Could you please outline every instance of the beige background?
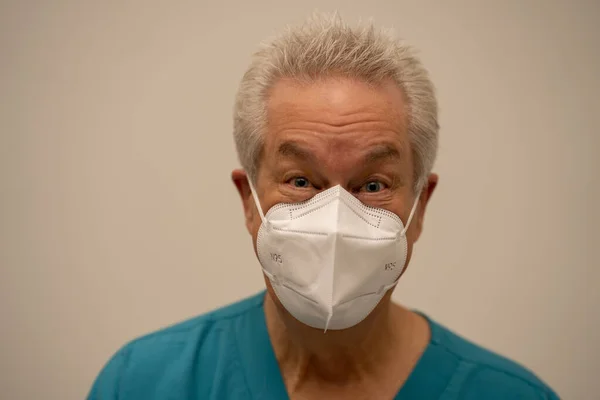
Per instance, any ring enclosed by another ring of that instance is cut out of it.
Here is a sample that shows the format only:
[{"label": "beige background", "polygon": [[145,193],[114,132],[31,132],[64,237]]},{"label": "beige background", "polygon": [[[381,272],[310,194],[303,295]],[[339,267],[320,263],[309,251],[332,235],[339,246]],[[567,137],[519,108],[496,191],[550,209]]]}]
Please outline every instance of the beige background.
[{"label": "beige background", "polygon": [[312,9],[339,10],[349,19],[372,16],[419,47],[437,85],[441,107],[441,148],[436,170],[442,176],[414,259],[394,298],[423,311],[467,337],[524,363],[568,399],[593,399],[600,393],[600,291],[598,185],[600,135],[600,3],[596,1],[315,1],[225,1],[217,2],[19,1],[1,1],[0,16],[0,337],[0,399],[82,399],[110,354],[131,338],[257,292],[264,286],[229,173],[237,165],[231,134],[231,109],[236,86],[257,44],[287,23],[301,21]]}]

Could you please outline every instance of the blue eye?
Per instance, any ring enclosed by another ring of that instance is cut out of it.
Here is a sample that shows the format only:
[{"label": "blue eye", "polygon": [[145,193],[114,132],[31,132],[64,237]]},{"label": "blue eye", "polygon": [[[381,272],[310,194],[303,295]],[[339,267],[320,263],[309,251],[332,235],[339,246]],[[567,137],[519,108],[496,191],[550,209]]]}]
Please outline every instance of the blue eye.
[{"label": "blue eye", "polygon": [[364,190],[369,193],[375,193],[380,191],[384,189],[384,186],[381,182],[377,181],[368,181],[363,187]]},{"label": "blue eye", "polygon": [[310,182],[306,178],[302,177],[292,178],[292,182],[295,187],[302,188],[306,188],[310,186]]}]

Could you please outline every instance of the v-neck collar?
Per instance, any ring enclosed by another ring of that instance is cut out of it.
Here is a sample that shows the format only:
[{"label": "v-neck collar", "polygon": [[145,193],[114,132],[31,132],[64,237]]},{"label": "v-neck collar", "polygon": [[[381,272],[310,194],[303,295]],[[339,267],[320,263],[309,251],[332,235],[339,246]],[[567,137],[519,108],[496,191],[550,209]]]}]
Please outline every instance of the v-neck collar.
[{"label": "v-neck collar", "polygon": [[[416,312],[420,315],[427,321],[430,331],[430,339],[428,344],[406,381],[394,398],[395,400],[412,399],[416,398],[424,400],[432,400],[439,399],[445,389],[454,367],[453,362],[445,356],[443,347],[438,345],[442,338],[443,333],[440,326],[433,321],[426,315],[420,312]],[[448,363],[448,365],[440,365],[440,364]]]},{"label": "v-neck collar", "polygon": [[[263,306],[266,290],[253,298],[254,304],[245,316],[236,322],[236,336],[241,365],[252,400],[280,399],[289,399],[281,373],[267,329]],[[442,393],[448,377],[445,373],[437,375],[431,369],[440,361],[440,346],[434,345],[440,342],[442,332],[439,326],[425,315],[420,313],[426,320],[430,328],[431,336],[430,341],[404,384],[394,398],[395,400],[419,398],[424,400],[429,399],[437,399]]]},{"label": "v-neck collar", "polygon": [[237,341],[242,367],[250,393],[252,399],[256,400],[289,399],[267,329],[263,305],[266,291],[264,291],[255,297],[255,304],[245,316],[237,321],[236,331]]}]

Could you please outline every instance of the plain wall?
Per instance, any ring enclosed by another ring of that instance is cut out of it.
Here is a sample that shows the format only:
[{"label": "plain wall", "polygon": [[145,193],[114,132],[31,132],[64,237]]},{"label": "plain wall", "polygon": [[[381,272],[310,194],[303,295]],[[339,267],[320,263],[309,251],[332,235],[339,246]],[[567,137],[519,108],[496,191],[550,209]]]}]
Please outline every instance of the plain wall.
[{"label": "plain wall", "polygon": [[425,312],[467,338],[524,363],[568,399],[592,399],[600,394],[600,300],[598,159],[600,120],[600,3],[596,1],[295,1],[235,1],[214,2],[188,1],[1,1],[0,12],[0,399],[82,399],[102,366],[123,343],[143,334],[253,294],[265,287],[244,226],[240,202],[228,175],[238,165],[233,146],[231,110],[237,85],[257,44],[289,23],[299,22],[314,9],[339,11],[348,21],[370,16],[419,48],[439,92],[441,130],[439,158],[435,170],[441,176],[412,262],[395,293],[395,300]]}]

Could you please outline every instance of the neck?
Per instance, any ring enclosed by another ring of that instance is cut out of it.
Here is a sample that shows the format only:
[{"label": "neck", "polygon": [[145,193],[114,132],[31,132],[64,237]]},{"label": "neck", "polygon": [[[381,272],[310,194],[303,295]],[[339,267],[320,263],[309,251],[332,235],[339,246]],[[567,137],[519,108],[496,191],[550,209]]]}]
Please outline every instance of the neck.
[{"label": "neck", "polygon": [[368,381],[373,376],[381,376],[392,363],[397,363],[398,355],[408,351],[414,343],[414,319],[410,317],[410,312],[392,303],[390,298],[391,293],[386,294],[374,311],[362,322],[355,326],[347,329],[327,332],[304,325],[289,314],[280,304],[276,304],[271,294],[267,291],[264,307],[269,335],[287,387],[297,387],[308,381],[317,381],[335,383],[347,383],[350,378],[354,382]]}]

